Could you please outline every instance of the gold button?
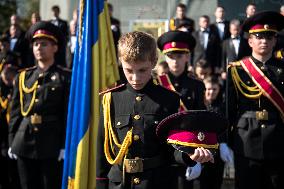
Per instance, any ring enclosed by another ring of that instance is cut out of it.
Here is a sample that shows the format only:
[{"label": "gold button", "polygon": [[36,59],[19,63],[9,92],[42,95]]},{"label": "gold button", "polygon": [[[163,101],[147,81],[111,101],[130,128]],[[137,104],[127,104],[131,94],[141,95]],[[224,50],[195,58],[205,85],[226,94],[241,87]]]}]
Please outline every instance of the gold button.
[{"label": "gold button", "polygon": [[134,184],[140,184],[140,179],[136,177],[136,178],[133,179]]},{"label": "gold button", "polygon": [[186,98],[189,100],[192,98],[189,96]]},{"label": "gold button", "polygon": [[140,139],[139,135],[134,135],[134,140],[136,141]]},{"label": "gold button", "polygon": [[56,89],[53,87],[50,89],[53,91]]},{"label": "gold button", "polygon": [[38,90],[41,86],[42,85],[37,85]]},{"label": "gold button", "polygon": [[36,127],[35,128],[34,126],[33,131],[38,132],[39,129]]},{"label": "gold button", "polygon": [[35,99],[36,104],[38,101],[39,103],[39,99]]},{"label": "gold button", "polygon": [[251,84],[250,81],[247,81],[247,84]]},{"label": "gold button", "polygon": [[262,123],[261,128],[265,129],[263,128],[266,128],[266,126],[267,125],[263,124]]},{"label": "gold button", "polygon": [[43,77],[43,73],[41,73],[40,72],[39,77]]},{"label": "gold button", "polygon": [[174,86],[177,87],[180,85],[177,83],[175,83]]},{"label": "gold button", "polygon": [[137,114],[137,115],[134,116],[135,121],[136,120],[138,120],[142,117],[141,116]]},{"label": "gold button", "polygon": [[154,121],[155,125],[156,124],[160,123],[158,121]]},{"label": "gold button", "polygon": [[119,122],[118,120],[117,125],[120,126],[121,124],[120,120]]},{"label": "gold button", "polygon": [[143,99],[139,96],[137,96],[136,99],[136,101],[141,101]]}]

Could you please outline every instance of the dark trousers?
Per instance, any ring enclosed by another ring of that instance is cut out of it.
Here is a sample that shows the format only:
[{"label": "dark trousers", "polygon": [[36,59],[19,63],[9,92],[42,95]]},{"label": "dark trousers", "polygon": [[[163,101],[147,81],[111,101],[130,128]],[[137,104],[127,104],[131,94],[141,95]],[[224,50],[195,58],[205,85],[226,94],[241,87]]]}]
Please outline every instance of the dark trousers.
[{"label": "dark trousers", "polygon": [[283,159],[263,160],[257,160],[246,158],[241,156],[235,155],[235,177],[236,189],[250,189],[254,188],[263,189],[283,189],[284,187],[284,163]]},{"label": "dark trousers", "polygon": [[57,159],[47,159],[41,160],[18,157],[18,168],[22,189],[61,189],[62,169],[62,162],[58,162]]},{"label": "dark trousers", "polygon": [[193,181],[190,181],[186,180],[185,173],[186,175],[186,168],[188,168],[184,165],[180,165],[174,164],[175,165],[171,165],[169,175],[170,173],[171,183],[171,187],[169,188],[178,189],[193,189]]},{"label": "dark trousers", "polygon": [[221,159],[219,155],[216,155],[214,163],[208,162],[209,163],[204,163],[203,166],[201,174],[199,178],[200,182],[200,189],[221,189],[221,187],[223,180],[224,167],[224,163]]}]

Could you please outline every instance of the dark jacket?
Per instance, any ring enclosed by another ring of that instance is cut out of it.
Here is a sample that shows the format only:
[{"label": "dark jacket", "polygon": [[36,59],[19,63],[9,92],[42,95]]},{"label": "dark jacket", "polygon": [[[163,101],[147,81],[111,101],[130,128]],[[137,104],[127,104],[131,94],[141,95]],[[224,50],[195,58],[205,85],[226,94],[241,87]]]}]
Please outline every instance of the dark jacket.
[{"label": "dark jacket", "polygon": [[[111,119],[112,125],[120,144],[124,139],[127,133],[133,126],[133,141],[128,149],[127,158],[133,158],[137,157],[142,158],[147,161],[152,160],[158,157],[158,161],[153,162],[149,168],[143,162],[143,172],[135,173],[125,173],[125,176],[123,177],[123,169],[121,165],[110,165],[105,158],[104,147],[105,132],[104,131],[104,117],[102,112],[99,126],[97,148],[97,169],[96,171],[97,183],[96,189],[103,189],[107,188],[114,189],[121,189],[136,188],[145,189],[162,188],[167,189],[171,180],[168,175],[170,162],[173,160],[174,148],[166,144],[166,141],[159,139],[156,135],[156,127],[161,120],[167,116],[177,112],[179,105],[179,97],[174,93],[158,85],[154,84],[151,79],[146,86],[142,90],[136,91],[128,84],[116,89],[112,90],[111,97]],[[193,163],[188,156],[178,151],[175,155],[175,159],[181,163],[188,164]],[[118,150],[115,146],[115,152],[117,156]],[[141,116],[137,119],[134,115],[138,115]],[[124,177],[124,186],[123,183],[123,179]]]},{"label": "dark jacket", "polygon": [[222,67],[223,71],[227,71],[226,70],[228,63],[236,61],[241,59],[247,56],[251,55],[251,48],[249,47],[247,39],[245,39],[242,37],[240,37],[240,42],[238,52],[238,54],[236,54],[234,46],[232,40],[232,38],[229,38],[223,41],[222,48]]},{"label": "dark jacket", "polygon": [[[263,160],[264,159],[269,159],[284,158],[284,151],[278,149],[282,149],[284,142],[283,138],[284,136],[284,127],[283,120],[281,117],[280,112],[270,100],[263,95],[258,99],[251,99],[244,96],[235,86],[232,79],[231,73],[232,65],[228,71],[228,85],[227,89],[228,109],[228,118],[233,129],[230,133],[231,146],[232,146],[235,154],[244,157]],[[283,96],[284,94],[284,63],[272,57],[265,64],[265,66],[259,61],[252,57],[251,57],[256,64],[270,80]],[[236,65],[238,73],[243,82],[250,86],[254,86],[255,85],[250,77],[240,65]],[[268,120],[256,120],[256,111],[262,111],[265,110],[268,112]]]},{"label": "dark jacket", "polygon": [[193,64],[195,64],[198,60],[203,59],[210,63],[213,69],[221,66],[221,43],[219,35],[214,28],[213,29],[212,26],[209,29],[209,34],[207,47],[205,50],[201,39],[202,31],[198,30],[192,33],[192,35],[196,40],[196,44],[195,48],[193,52]]},{"label": "dark jacket", "polygon": [[[30,89],[37,80],[38,82],[34,103],[28,115],[24,117],[21,113],[19,86],[19,77],[17,77],[14,88],[12,99],[11,119],[9,125],[9,145],[12,149],[12,152],[19,156],[34,159],[58,158],[60,149],[64,149],[65,143],[65,132],[68,101],[70,78],[70,72],[54,64],[48,69],[48,70],[42,73],[40,69],[35,66],[26,70],[25,77],[25,86]],[[27,111],[31,103],[33,92],[26,94],[28,93],[23,92],[23,97],[24,111]],[[36,114],[42,117],[40,123],[33,124],[31,120],[31,116]]]},{"label": "dark jacket", "polygon": [[204,94],[205,88],[204,83],[188,75],[189,74],[185,71],[184,73],[177,77],[170,73],[168,73],[169,78],[175,89],[178,94],[179,94],[182,101],[188,110],[197,110],[206,109],[205,105],[204,104]]}]

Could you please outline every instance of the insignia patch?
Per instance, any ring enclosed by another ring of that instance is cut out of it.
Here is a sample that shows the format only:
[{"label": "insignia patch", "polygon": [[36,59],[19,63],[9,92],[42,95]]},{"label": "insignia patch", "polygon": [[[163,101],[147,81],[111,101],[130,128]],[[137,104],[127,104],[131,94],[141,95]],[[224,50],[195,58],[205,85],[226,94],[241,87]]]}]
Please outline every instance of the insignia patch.
[{"label": "insignia patch", "polygon": [[205,138],[205,136],[203,132],[199,132],[197,136],[197,137],[199,141],[203,141]]}]

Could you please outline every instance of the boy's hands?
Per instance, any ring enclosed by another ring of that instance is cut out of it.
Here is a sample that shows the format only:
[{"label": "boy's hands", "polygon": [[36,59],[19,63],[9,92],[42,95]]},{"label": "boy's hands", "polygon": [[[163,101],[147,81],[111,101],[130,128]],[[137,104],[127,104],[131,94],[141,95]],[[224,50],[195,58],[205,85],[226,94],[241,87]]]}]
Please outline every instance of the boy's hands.
[{"label": "boy's hands", "polygon": [[209,162],[209,161],[213,163],[214,163],[214,158],[212,154],[208,149],[204,149],[203,147],[199,147],[195,149],[194,154],[188,154],[190,158],[194,161],[201,163]]}]

